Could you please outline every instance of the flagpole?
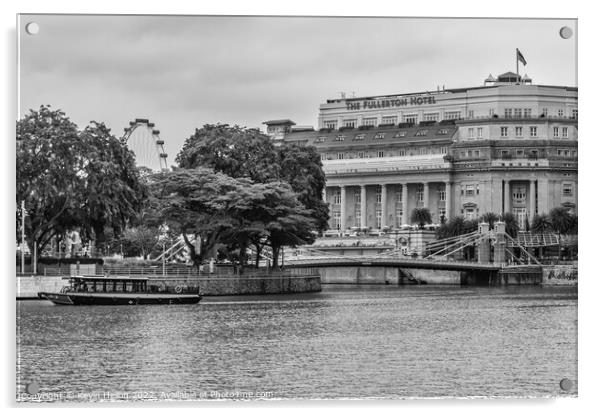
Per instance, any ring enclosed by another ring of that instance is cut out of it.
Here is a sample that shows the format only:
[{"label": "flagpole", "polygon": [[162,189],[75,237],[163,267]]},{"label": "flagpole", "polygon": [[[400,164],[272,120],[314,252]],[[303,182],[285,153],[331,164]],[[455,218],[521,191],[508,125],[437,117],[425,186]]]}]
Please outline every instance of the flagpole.
[{"label": "flagpole", "polygon": [[520,77],[518,73],[518,48],[515,53],[516,57],[516,81],[518,84]]}]

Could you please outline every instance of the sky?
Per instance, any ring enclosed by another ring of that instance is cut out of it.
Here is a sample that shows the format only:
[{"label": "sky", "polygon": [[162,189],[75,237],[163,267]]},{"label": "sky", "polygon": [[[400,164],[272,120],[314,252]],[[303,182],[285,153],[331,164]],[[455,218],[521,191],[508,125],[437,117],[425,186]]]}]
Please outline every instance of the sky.
[{"label": "sky", "polygon": [[[519,48],[528,63],[520,71],[529,75],[535,84],[577,86],[577,29],[575,20],[531,19],[360,18],[189,16],[22,15],[19,22],[19,110],[21,115],[44,104],[61,109],[82,129],[92,120],[105,122],[118,137],[133,118],[149,118],[160,131],[171,165],[187,137],[202,125],[220,122],[264,129],[262,122],[272,119],[290,118],[300,125],[317,125],[319,105],[343,92],[360,96],[431,91],[443,86],[450,88],[479,86],[487,76],[516,70],[515,49]],[[34,35],[26,34],[25,24],[36,22],[40,31]],[[558,33],[563,26],[571,27],[574,35],[564,40]]]}]

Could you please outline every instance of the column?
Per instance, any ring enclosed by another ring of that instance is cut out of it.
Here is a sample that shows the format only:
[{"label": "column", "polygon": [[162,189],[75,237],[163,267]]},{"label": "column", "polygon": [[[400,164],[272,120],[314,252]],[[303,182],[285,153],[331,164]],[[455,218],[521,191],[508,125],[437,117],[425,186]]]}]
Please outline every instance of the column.
[{"label": "column", "polygon": [[402,225],[408,224],[408,209],[409,211],[408,202],[408,184],[403,182],[402,187],[402,210],[403,208],[402,215]]},{"label": "column", "polygon": [[540,215],[549,213],[548,202],[548,181],[547,177],[542,179],[539,179],[538,184],[538,195],[537,204]]},{"label": "column", "polygon": [[445,192],[446,202],[445,200],[446,219],[449,220],[452,216],[452,209],[451,198],[452,196],[451,183],[452,182],[448,181],[445,184]]},{"label": "column", "polygon": [[424,208],[429,209],[429,186],[428,182],[425,182],[423,185],[423,204]]},{"label": "column", "polygon": [[360,185],[360,207],[361,211],[360,228],[364,229],[367,228],[366,222],[367,212],[366,190],[366,185]]},{"label": "column", "polygon": [[347,229],[346,222],[347,215],[346,212],[346,187],[344,186],[340,186],[340,190],[341,202],[340,206],[341,224],[341,231],[345,231]]},{"label": "column", "polygon": [[326,187],[325,185],[322,191],[322,196],[323,202],[327,203],[327,194]]},{"label": "column", "polygon": [[507,212],[511,212],[510,207],[510,181],[505,179],[504,184],[504,204],[503,209],[504,213]]},{"label": "column", "polygon": [[535,190],[536,184],[536,180],[531,180],[530,182],[529,199],[529,211],[530,209],[529,218],[529,222],[532,223],[533,219],[534,218],[536,209],[535,208],[536,201],[535,197],[536,189]]},{"label": "column", "polygon": [[387,186],[388,185],[385,184],[381,185],[381,229],[385,228],[388,224],[387,221],[388,217],[387,208]]}]

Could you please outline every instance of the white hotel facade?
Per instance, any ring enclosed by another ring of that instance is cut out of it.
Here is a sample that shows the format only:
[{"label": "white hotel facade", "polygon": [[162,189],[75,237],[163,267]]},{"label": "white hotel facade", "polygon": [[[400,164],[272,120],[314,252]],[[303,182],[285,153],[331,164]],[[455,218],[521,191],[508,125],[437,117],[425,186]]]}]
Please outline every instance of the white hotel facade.
[{"label": "white hotel facade", "polygon": [[434,221],[460,215],[471,220],[487,212],[501,213],[512,212],[523,225],[536,214],[548,213],[553,207],[564,206],[577,211],[577,184],[578,92],[577,87],[536,85],[527,77],[509,72],[494,78],[490,75],[482,86],[405,94],[354,98],[329,99],[319,107],[318,128],[295,128],[291,120],[267,121],[268,131],[276,140],[314,145],[321,154],[327,185],[324,197],[329,204],[331,216],[330,228],[343,230],[353,227],[376,229],[394,229],[409,224],[411,211],[417,207],[430,209]]}]

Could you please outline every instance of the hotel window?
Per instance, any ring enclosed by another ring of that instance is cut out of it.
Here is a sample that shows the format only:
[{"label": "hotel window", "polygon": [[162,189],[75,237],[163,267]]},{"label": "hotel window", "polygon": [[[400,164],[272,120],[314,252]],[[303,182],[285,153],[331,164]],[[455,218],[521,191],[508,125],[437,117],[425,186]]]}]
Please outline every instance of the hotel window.
[{"label": "hotel window", "polygon": [[537,127],[531,126],[529,129],[530,133],[530,137],[537,137]]},{"label": "hotel window", "polygon": [[446,218],[446,209],[444,208],[439,208],[438,211],[438,219],[440,222],[442,218]]},{"label": "hotel window", "polygon": [[563,184],[562,191],[562,196],[568,197],[573,196],[573,188],[572,184]]},{"label": "hotel window", "polygon": [[542,111],[542,115],[545,117],[549,116],[548,115],[548,110],[547,108],[543,108]]},{"label": "hotel window", "polygon": [[401,132],[397,132],[394,136],[394,138],[401,138],[406,136],[406,132],[404,131],[399,131]]},{"label": "hotel window", "polygon": [[397,116],[384,116],[382,119],[382,124],[396,124],[397,122]]},{"label": "hotel window", "polygon": [[399,152],[399,156],[406,156],[406,149],[400,149]]},{"label": "hotel window", "polygon": [[379,188],[377,188],[376,193],[376,203],[382,203],[382,190]]},{"label": "hotel window", "polygon": [[518,207],[520,208],[513,208],[513,214],[516,219],[517,222],[520,229],[524,229],[526,224],[527,217],[526,212],[526,208],[522,207]]},{"label": "hotel window", "polygon": [[468,128],[468,138],[474,138],[474,128]]},{"label": "hotel window", "polygon": [[564,109],[559,109],[558,112],[558,116],[560,117],[564,117]]},{"label": "hotel window", "polygon": [[353,140],[364,140],[365,138],[365,134],[359,134],[355,135]]},{"label": "hotel window", "polygon": [[519,158],[523,158],[524,156],[524,150],[522,149],[517,149],[516,152],[516,157]]},{"label": "hotel window", "polygon": [[439,117],[439,114],[437,113],[426,113],[425,115],[424,113],[423,120],[426,121],[438,121]]},{"label": "hotel window", "polygon": [[527,118],[531,118],[532,113],[532,109],[528,108],[526,109],[524,109],[524,117]]},{"label": "hotel window", "polygon": [[522,118],[522,109],[520,108],[515,108],[513,113],[513,117],[516,118]]},{"label": "hotel window", "polygon": [[578,109],[572,109],[571,114],[571,118],[573,119],[577,119],[578,117]]},{"label": "hotel window", "polygon": [[402,191],[402,187],[398,187],[397,191],[396,192],[396,202],[398,203],[402,203],[403,199],[402,198],[403,196]]},{"label": "hotel window", "polygon": [[428,130],[418,130],[415,135],[416,136],[426,136],[428,132]]},{"label": "hotel window", "polygon": [[423,202],[424,198],[424,187],[421,183],[418,187],[416,194],[416,198],[417,202]]},{"label": "hotel window", "polygon": [[376,126],[377,122],[377,119],[375,118],[367,118],[363,120],[363,125],[366,126]]},{"label": "hotel window", "polygon": [[335,120],[324,121],[324,127],[330,129],[336,129],[337,127],[337,121]]},{"label": "hotel window", "polygon": [[427,155],[428,153],[428,148],[424,147],[421,147],[420,150],[420,155]]},{"label": "hotel window", "polygon": [[474,152],[474,156],[477,157],[481,156],[480,155],[480,151],[479,150],[475,150]]},{"label": "hotel window", "polygon": [[512,194],[513,204],[524,204],[526,201],[526,185],[516,185],[514,186],[513,187]]},{"label": "hotel window", "polygon": [[376,212],[376,228],[380,229],[382,225],[382,213],[381,209],[377,209]]},{"label": "hotel window", "polygon": [[343,159],[345,158],[344,155],[345,157],[344,153],[338,153],[337,158],[339,159]]},{"label": "hotel window", "polygon": [[343,121],[344,127],[346,127],[355,128],[356,124],[356,120],[354,119],[350,120],[345,120]]},{"label": "hotel window", "polygon": [[553,138],[558,138],[559,136],[559,127],[553,127]]},{"label": "hotel window", "polygon": [[387,134],[383,132],[379,132],[375,134],[374,139],[384,139],[386,135]]},{"label": "hotel window", "polygon": [[365,153],[362,151],[361,151],[357,153],[357,158],[363,158],[365,157]]},{"label": "hotel window", "polygon": [[340,190],[336,190],[334,194],[334,199],[333,203],[336,204],[341,204],[341,194]]},{"label": "hotel window", "polygon": [[333,224],[335,229],[340,229],[341,227],[341,213],[339,212],[334,212],[333,214],[334,224]]},{"label": "hotel window", "polygon": [[338,135],[337,137],[336,135],[335,141],[344,141],[346,136],[344,135]]},{"label": "hotel window", "polygon": [[361,191],[359,189],[355,189],[357,190],[354,190],[354,200],[356,204],[362,203],[361,202]]},{"label": "hotel window", "polygon": [[504,111],[504,118],[511,118],[512,116],[512,109],[510,108],[505,108]]},{"label": "hotel window", "polygon": [[473,151],[472,150],[468,150],[467,152],[467,156],[470,157],[474,156],[473,155]]},{"label": "hotel window", "polygon": [[320,136],[322,137],[318,137],[313,141],[316,143],[321,143],[325,142],[326,137],[324,136]]},{"label": "hotel window", "polygon": [[444,186],[440,186],[438,189],[439,202],[440,201],[445,201],[446,199],[446,195],[445,188]]},{"label": "hotel window", "polygon": [[469,110],[468,113],[468,117],[469,119],[473,119],[474,117],[474,110]]},{"label": "hotel window", "polygon": [[482,127],[478,127],[477,130],[477,138],[482,138],[483,136],[483,129]]},{"label": "hotel window", "polygon": [[386,155],[385,154],[384,151],[378,151],[377,156],[377,157],[382,158]]},{"label": "hotel window", "polygon": [[403,225],[403,209],[401,208],[397,208],[396,210],[396,214],[397,226],[400,227]]},{"label": "hotel window", "polygon": [[414,115],[407,115],[403,116],[404,123],[407,123],[416,124],[417,119],[417,115],[413,114]]},{"label": "hotel window", "polygon": [[489,111],[489,117],[493,117],[495,113],[495,110],[492,108],[490,108]]},{"label": "hotel window", "polygon": [[519,127],[515,127],[515,133],[516,137],[522,137],[523,135],[523,127],[521,126],[517,126]]},{"label": "hotel window", "polygon": [[475,219],[475,209],[471,207],[472,208],[465,208],[464,212],[464,216],[466,220],[470,220]]},{"label": "hotel window", "polygon": [[355,227],[361,227],[361,209],[360,211],[359,209],[355,211]]},{"label": "hotel window", "polygon": [[568,127],[563,127],[562,130],[562,138],[568,138]]},{"label": "hotel window", "polygon": [[465,195],[468,196],[474,196],[475,194],[475,186],[473,185],[467,185],[465,191]]},{"label": "hotel window", "polygon": [[438,135],[444,135],[449,133],[449,129],[439,129],[437,132]]},{"label": "hotel window", "polygon": [[444,114],[444,118],[447,120],[453,120],[460,119],[460,111],[454,111],[450,112],[445,112]]},{"label": "hotel window", "polygon": [[501,127],[501,137],[508,137],[508,127],[504,126],[505,127]]},{"label": "hotel window", "polygon": [[448,153],[448,148],[444,146],[445,147],[441,147],[440,149],[440,153],[444,155]]}]

